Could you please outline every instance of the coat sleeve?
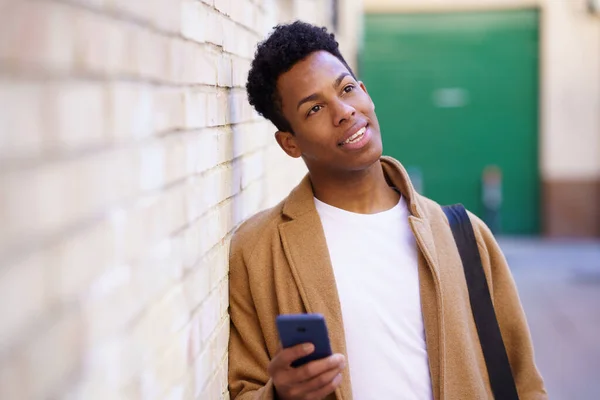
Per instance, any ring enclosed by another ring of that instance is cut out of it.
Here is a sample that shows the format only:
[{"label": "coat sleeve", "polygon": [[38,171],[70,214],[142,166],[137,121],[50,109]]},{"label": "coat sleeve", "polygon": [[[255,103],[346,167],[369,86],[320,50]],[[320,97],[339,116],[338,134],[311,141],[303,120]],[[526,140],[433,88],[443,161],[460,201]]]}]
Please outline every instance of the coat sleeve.
[{"label": "coat sleeve", "polygon": [[229,355],[228,380],[231,400],[272,400],[276,398],[273,384],[269,377],[267,370],[270,359],[251,292],[247,268],[239,243],[240,239],[234,235],[231,243],[229,264],[230,270],[229,278],[230,322]]},{"label": "coat sleeve", "polygon": [[488,276],[492,298],[502,337],[504,342],[519,396],[520,400],[542,400],[548,398],[544,383],[534,361],[534,352],[530,332],[515,283],[506,260],[497,242],[488,227],[477,217],[470,213],[469,215],[472,220],[480,251],[482,262]]}]

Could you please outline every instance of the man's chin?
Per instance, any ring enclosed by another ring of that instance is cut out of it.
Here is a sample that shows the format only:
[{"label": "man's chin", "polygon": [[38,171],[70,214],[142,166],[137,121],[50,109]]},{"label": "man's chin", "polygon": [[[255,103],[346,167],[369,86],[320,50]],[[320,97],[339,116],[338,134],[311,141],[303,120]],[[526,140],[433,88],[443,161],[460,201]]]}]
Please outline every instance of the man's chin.
[{"label": "man's chin", "polygon": [[370,169],[374,165],[380,162],[380,159],[382,155],[382,149],[381,148],[377,149],[370,149],[370,151],[365,153],[358,156],[353,160],[349,161],[345,169],[348,171],[362,171]]}]

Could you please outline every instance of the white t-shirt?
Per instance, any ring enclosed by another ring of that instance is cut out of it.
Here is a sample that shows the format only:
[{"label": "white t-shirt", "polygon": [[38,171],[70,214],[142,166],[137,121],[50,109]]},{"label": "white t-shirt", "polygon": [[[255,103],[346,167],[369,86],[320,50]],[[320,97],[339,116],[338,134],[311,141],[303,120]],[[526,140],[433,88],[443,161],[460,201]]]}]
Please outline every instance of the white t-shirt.
[{"label": "white t-shirt", "polygon": [[315,198],[315,204],[323,225],[340,300],[348,355],[348,366],[352,384],[353,398],[358,400],[403,399],[432,399],[432,392],[420,299],[416,244],[408,223],[409,210],[403,198],[392,209],[376,214],[357,214],[328,205]]}]

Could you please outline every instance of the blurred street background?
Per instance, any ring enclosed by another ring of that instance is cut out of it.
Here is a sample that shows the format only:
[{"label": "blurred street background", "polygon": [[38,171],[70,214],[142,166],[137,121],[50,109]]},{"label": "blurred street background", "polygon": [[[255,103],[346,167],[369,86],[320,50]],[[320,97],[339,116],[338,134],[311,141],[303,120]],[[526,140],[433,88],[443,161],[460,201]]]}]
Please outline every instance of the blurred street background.
[{"label": "blurred street background", "polygon": [[529,323],[534,343],[537,363],[544,379],[551,399],[596,399],[600,394],[600,382],[598,375],[600,368],[600,313],[598,309],[600,305],[600,243],[596,241],[582,240],[549,240],[514,238],[501,238],[500,244],[511,267]]},{"label": "blurred street background", "polygon": [[533,335],[537,361],[553,400],[600,400],[600,0],[0,0],[0,400],[59,399],[227,399],[228,291],[228,247],[232,232],[245,218],[280,201],[307,171],[301,161],[288,158],[273,140],[274,127],[255,113],[246,98],[245,83],[256,45],[278,23],[299,19],[330,28],[340,43],[341,52],[373,97],[382,130],[385,154],[398,158],[407,168],[418,191],[442,204],[461,203],[485,220],[499,238],[514,274]]}]

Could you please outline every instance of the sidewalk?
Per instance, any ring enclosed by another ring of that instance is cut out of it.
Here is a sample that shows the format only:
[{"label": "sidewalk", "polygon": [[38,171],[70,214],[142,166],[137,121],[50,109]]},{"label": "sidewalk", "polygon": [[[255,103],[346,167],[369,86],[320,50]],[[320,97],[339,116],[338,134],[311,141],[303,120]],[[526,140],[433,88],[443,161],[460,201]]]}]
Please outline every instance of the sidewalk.
[{"label": "sidewalk", "polygon": [[537,363],[546,383],[550,399],[557,400],[600,400],[600,241],[547,241],[536,239],[501,238],[499,241],[511,267],[529,323],[535,348]]}]

